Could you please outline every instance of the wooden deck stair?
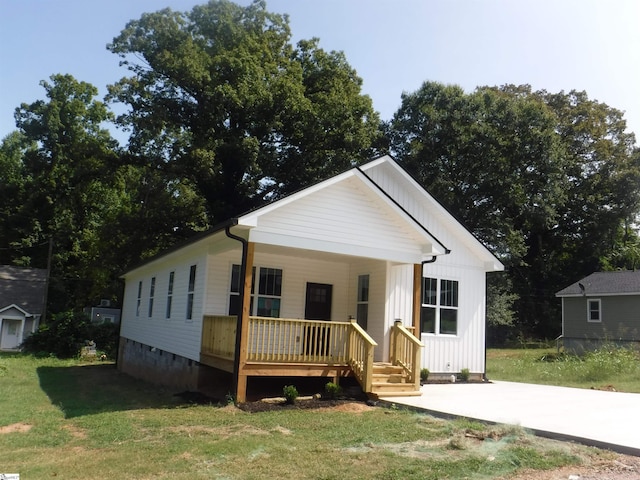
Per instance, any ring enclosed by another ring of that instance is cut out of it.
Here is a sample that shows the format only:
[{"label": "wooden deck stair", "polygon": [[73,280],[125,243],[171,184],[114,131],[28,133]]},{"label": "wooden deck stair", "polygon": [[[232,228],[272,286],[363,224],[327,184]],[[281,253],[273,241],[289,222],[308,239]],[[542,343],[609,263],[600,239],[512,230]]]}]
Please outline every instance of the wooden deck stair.
[{"label": "wooden deck stair", "polygon": [[408,383],[406,374],[401,366],[395,366],[389,363],[376,362],[373,366],[373,373],[372,390],[371,394],[377,397],[404,396],[421,396],[420,389],[416,387],[413,383]]}]

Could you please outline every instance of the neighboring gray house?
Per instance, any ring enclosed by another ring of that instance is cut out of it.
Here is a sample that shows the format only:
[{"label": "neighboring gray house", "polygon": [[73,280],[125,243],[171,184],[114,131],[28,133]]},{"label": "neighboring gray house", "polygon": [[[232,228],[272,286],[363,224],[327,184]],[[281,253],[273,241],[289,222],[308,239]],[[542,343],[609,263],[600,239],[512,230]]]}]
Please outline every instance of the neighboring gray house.
[{"label": "neighboring gray house", "polygon": [[0,350],[16,350],[29,335],[37,330],[44,309],[45,295],[47,283],[47,269],[24,268],[11,266],[0,266]]},{"label": "neighboring gray house", "polygon": [[556,296],[562,299],[562,338],[565,349],[579,352],[584,350],[596,348],[604,343],[610,342],[621,345],[628,345],[635,342],[640,342],[640,271],[614,271],[610,272],[597,272],[590,275],[556,293]]}]

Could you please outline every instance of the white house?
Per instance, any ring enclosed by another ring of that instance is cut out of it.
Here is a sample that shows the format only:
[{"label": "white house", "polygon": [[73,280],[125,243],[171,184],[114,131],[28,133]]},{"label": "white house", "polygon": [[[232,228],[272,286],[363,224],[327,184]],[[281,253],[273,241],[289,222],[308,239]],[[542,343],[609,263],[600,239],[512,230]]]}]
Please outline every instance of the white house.
[{"label": "white house", "polygon": [[[211,366],[233,373],[235,393],[240,402],[244,398],[247,378],[261,375],[340,376],[355,375],[367,393],[379,394],[416,393],[420,368],[428,368],[432,375],[450,375],[467,368],[477,378],[485,373],[485,333],[486,273],[503,270],[503,265],[478,240],[387,155],[224,223],[126,272],[118,366],[125,372],[153,381],[192,389],[205,386],[206,372]],[[379,385],[383,370],[389,374],[383,382],[396,384],[386,389]]]}]

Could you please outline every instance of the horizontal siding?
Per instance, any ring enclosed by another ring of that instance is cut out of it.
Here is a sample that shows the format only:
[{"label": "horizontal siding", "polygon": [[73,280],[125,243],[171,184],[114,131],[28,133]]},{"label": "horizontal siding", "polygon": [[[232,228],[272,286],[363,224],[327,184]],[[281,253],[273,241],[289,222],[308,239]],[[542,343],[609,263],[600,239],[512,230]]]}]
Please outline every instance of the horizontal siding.
[{"label": "horizontal siding", "polygon": [[[168,261],[154,263],[153,269],[137,269],[133,274],[126,277],[121,326],[121,336],[193,360],[199,360],[203,307],[205,299],[206,259],[206,252],[201,250],[182,257],[173,257]],[[197,265],[192,320],[186,320],[189,274],[191,265]],[[167,294],[170,271],[175,271],[171,318],[166,319]],[[152,318],[148,316],[150,286],[151,280],[155,275],[156,283]],[[141,301],[140,314],[136,317],[138,283],[141,279],[143,283]]]},{"label": "horizontal siding", "polygon": [[[640,296],[609,296],[597,297],[563,297],[563,335],[570,338],[587,339],[598,338],[616,340],[640,340]],[[600,299],[601,303],[602,322],[587,322],[587,299]]]},{"label": "horizontal siding", "polygon": [[357,314],[357,295],[358,277],[361,275],[369,275],[369,292],[367,333],[379,344],[374,353],[374,361],[382,361],[386,358],[384,349],[386,331],[385,327],[386,321],[385,301],[386,275],[386,262],[371,260],[358,260],[351,264],[350,272],[351,270],[349,285],[349,315],[356,318]]},{"label": "horizontal siding", "polygon": [[[280,317],[285,318],[300,319],[304,318],[306,288],[306,282],[332,284],[332,320],[347,321],[349,313],[348,302],[349,264],[345,263],[326,261],[302,257],[291,257],[283,255],[261,253],[258,245],[254,257],[254,266],[259,267],[279,268],[283,270],[283,285]],[[233,264],[239,264],[241,260],[240,249],[219,254],[209,259],[209,286],[205,310],[207,314],[218,315],[228,314],[231,270]]]},{"label": "horizontal siding", "polygon": [[292,236],[324,241],[330,241],[380,249],[414,252],[418,255],[421,251],[421,245],[427,241],[393,213],[390,207],[369,190],[364,189],[356,178],[334,185],[330,188],[317,191],[297,201],[270,212],[261,217],[256,231],[283,233]]}]

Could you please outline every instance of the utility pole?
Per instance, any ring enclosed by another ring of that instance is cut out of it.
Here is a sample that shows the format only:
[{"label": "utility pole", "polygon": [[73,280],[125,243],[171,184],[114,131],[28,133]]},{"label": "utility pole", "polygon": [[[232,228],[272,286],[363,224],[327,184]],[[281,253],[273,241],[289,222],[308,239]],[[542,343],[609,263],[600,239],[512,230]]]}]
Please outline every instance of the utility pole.
[{"label": "utility pole", "polygon": [[50,280],[51,269],[52,261],[53,241],[53,237],[51,235],[49,238],[47,265],[46,281],[44,295],[42,316],[41,314],[41,320],[40,320],[42,324],[46,323],[46,322],[48,295]]}]

